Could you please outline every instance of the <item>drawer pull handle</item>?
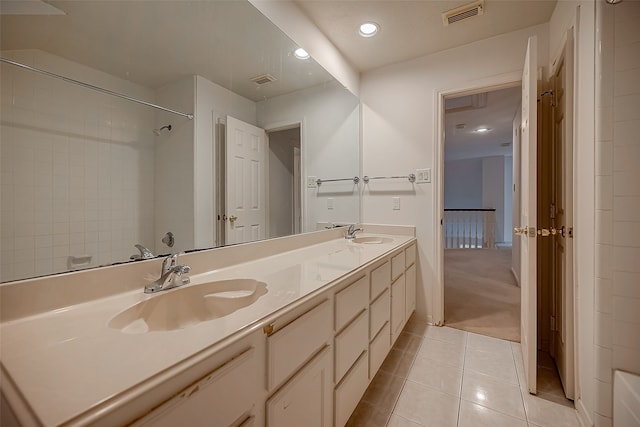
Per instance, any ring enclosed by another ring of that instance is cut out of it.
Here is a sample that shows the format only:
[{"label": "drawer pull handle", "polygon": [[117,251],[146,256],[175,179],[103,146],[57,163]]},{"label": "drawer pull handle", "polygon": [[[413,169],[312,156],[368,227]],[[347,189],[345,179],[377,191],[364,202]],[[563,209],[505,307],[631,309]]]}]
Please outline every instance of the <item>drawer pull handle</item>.
[{"label": "drawer pull handle", "polygon": [[265,326],[264,326],[263,330],[264,332],[267,336],[271,336],[272,335],[274,331],[274,327],[273,324],[269,324]]}]

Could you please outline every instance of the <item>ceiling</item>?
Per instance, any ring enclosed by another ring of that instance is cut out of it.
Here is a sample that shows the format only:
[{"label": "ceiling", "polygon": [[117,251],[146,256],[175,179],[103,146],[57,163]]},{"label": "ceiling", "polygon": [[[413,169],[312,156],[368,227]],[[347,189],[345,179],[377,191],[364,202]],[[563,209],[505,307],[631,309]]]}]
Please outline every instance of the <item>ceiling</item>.
[{"label": "ceiling", "polygon": [[[380,67],[470,43],[477,40],[548,22],[555,7],[556,0],[484,0],[484,14],[444,27],[442,13],[471,2],[466,0],[294,0],[303,11],[336,47],[357,71],[364,72]],[[380,25],[380,31],[374,38],[364,38],[358,35],[359,25],[366,21],[374,21]]]},{"label": "ceiling", "polygon": [[[512,144],[513,120],[518,107],[521,102],[521,88],[519,86],[485,93],[454,98],[445,100],[445,161],[494,156],[508,156],[512,154]],[[476,130],[481,127],[488,128],[488,132],[480,133]]]},{"label": "ceiling", "polygon": [[[312,59],[300,61],[291,54],[297,46],[247,1],[191,0],[152,1],[122,0],[50,0],[46,2],[34,0],[1,0],[0,44],[1,50],[39,49],[154,89],[189,75],[197,74],[251,100],[256,101],[333,81],[332,77]],[[251,78],[265,73],[271,74],[279,80],[258,86]]]}]

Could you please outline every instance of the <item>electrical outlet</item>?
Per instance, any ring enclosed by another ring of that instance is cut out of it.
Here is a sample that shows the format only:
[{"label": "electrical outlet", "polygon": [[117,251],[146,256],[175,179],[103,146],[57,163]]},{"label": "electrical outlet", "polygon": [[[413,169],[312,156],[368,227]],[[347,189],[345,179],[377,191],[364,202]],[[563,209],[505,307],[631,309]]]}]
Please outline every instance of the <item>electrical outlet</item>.
[{"label": "electrical outlet", "polygon": [[327,209],[332,210],[334,209],[334,199],[332,198],[327,198]]},{"label": "electrical outlet", "polygon": [[424,169],[417,169],[416,172],[416,183],[431,183],[431,170],[430,168],[426,168]]},{"label": "electrical outlet", "polygon": [[392,210],[400,210],[400,197],[392,197]]},{"label": "electrical outlet", "polygon": [[317,177],[313,176],[308,176],[307,179],[307,188],[317,188]]}]

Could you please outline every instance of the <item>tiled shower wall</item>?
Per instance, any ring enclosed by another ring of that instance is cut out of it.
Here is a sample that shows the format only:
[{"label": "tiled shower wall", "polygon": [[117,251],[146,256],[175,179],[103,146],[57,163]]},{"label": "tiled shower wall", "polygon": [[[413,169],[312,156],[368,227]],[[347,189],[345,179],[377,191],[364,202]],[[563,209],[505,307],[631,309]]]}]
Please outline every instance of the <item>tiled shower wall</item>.
[{"label": "tiled shower wall", "polygon": [[[2,63],[1,70],[0,186],[1,252],[0,279],[4,281],[70,270],[70,257],[91,256],[90,267],[125,259],[137,251],[133,246],[137,242],[153,247],[154,156],[153,152],[155,117],[152,109]],[[40,51],[2,51],[3,57],[153,102],[153,91],[90,68]]]},{"label": "tiled shower wall", "polygon": [[596,403],[594,421],[596,426],[612,426],[612,396],[613,370],[619,369],[640,374],[640,246],[640,25],[640,2],[627,0],[615,5],[609,5],[603,0],[596,3],[597,28],[596,37],[596,268],[595,303],[595,383]]}]

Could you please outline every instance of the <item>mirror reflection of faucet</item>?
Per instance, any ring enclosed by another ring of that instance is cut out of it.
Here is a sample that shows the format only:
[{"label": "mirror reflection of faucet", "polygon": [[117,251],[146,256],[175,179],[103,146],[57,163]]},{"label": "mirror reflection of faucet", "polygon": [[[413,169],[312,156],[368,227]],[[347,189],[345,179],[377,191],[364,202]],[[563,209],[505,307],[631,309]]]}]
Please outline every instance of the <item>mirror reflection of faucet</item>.
[{"label": "mirror reflection of faucet", "polygon": [[190,279],[187,275],[190,271],[190,267],[187,265],[178,265],[178,254],[173,254],[168,256],[163,260],[161,276],[154,282],[146,285],[144,289],[144,293],[153,293],[174,288],[180,286],[185,285],[190,283]]},{"label": "mirror reflection of faucet", "polygon": [[140,244],[136,244],[135,247],[139,250],[140,254],[135,254],[130,256],[130,259],[133,260],[152,259],[156,257],[155,256],[149,249],[145,247]]},{"label": "mirror reflection of faucet", "polygon": [[355,238],[357,232],[364,232],[364,228],[356,228],[356,224],[350,224],[348,228],[346,233],[345,236],[346,239],[351,240]]}]

